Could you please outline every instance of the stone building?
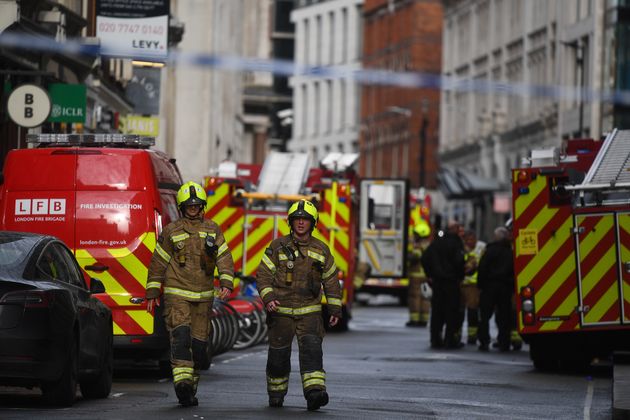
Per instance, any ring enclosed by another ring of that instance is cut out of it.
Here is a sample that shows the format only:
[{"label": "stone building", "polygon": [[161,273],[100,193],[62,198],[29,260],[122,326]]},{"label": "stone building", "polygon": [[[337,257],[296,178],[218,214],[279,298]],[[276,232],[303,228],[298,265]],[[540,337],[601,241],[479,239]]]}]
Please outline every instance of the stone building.
[{"label": "stone building", "polygon": [[600,138],[604,132],[627,125],[628,113],[623,104],[602,102],[582,92],[589,93],[627,89],[627,60],[621,59],[628,49],[623,34],[628,25],[624,6],[619,2],[561,0],[539,1],[515,0],[445,0],[444,5],[443,74],[451,84],[442,91],[439,154],[443,184],[450,184],[453,188],[445,190],[447,201],[440,210],[447,217],[454,217],[488,235],[496,224],[500,224],[510,217],[510,173],[533,148],[561,146],[563,139],[578,137]]}]

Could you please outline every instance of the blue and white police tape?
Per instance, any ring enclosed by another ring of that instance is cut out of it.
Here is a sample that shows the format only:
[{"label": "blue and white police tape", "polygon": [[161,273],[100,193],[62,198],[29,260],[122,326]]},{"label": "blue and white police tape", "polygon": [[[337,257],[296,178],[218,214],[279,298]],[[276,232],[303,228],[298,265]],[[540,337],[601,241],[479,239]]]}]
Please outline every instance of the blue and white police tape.
[{"label": "blue and white police tape", "polygon": [[268,72],[274,75],[323,79],[344,79],[367,85],[387,85],[411,88],[424,88],[455,92],[469,92],[517,96],[547,97],[556,100],[592,102],[601,102],[630,105],[630,91],[618,90],[598,90],[570,86],[542,85],[474,79],[467,79],[423,72],[399,72],[369,68],[361,68],[359,64],[344,66],[311,66],[284,60],[241,57],[199,52],[170,51],[165,57],[144,56],[140,57],[120,56],[117,51],[106,46],[82,43],[78,40],[68,40],[60,43],[48,37],[6,32],[0,35],[0,47],[33,51],[133,59],[165,62],[169,66],[192,66],[234,71]]}]

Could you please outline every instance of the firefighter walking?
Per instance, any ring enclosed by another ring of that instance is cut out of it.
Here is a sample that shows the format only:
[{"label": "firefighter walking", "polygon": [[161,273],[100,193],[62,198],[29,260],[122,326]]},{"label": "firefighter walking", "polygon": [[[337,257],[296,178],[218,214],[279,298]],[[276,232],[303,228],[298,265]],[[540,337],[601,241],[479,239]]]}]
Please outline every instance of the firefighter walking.
[{"label": "firefighter walking", "polygon": [[290,234],[274,240],[266,250],[257,271],[257,288],[266,306],[269,328],[269,346],[266,370],[269,405],[273,407],[282,407],[289,383],[291,347],[294,336],[297,336],[300,369],[303,390],[308,410],[316,410],[328,403],[323,365],[322,341],[324,336],[321,299],[322,284],[327,300],[330,326],[336,325],[341,317],[341,294],[335,261],[327,245],[311,235],[319,217],[317,208],[308,200],[301,200],[292,204],[288,212],[288,220],[291,230]]},{"label": "firefighter walking", "polygon": [[208,352],[208,342],[210,331],[210,319],[214,293],[214,271],[217,267],[220,277],[220,289],[217,295],[223,300],[233,289],[234,266],[232,257],[219,226],[212,221],[203,219],[206,202],[206,193],[200,185],[193,182],[187,182],[177,192],[177,202],[183,217],[165,227],[159,237],[149,267],[146,293],[147,311],[151,312],[155,306],[160,304],[159,297],[163,289],[164,307],[163,314],[171,345],[171,360],[174,388],[180,404],[184,406],[198,405],[196,394],[200,370],[209,368],[210,363]]},{"label": "firefighter walking", "polygon": [[430,244],[430,239],[431,229],[428,223],[422,219],[413,229],[413,241],[409,255],[409,275],[408,298],[409,320],[405,325],[409,327],[424,327],[428,324],[431,307],[430,299],[423,296],[421,289],[423,283],[429,282],[421,263],[422,254]]}]

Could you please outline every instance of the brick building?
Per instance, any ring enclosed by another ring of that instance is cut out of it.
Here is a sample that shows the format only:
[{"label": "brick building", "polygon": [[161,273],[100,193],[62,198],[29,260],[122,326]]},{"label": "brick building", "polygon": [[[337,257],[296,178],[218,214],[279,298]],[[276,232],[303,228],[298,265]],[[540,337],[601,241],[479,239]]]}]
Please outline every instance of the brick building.
[{"label": "brick building", "polygon": [[[405,88],[388,85],[364,85],[362,89],[361,108],[360,175],[366,177],[405,177],[410,179],[412,188],[424,187],[431,191],[437,188],[437,158],[440,94],[439,89],[417,88]],[[439,75],[441,70],[442,34],[443,15],[441,2],[436,0],[366,0],[364,4],[364,33],[363,66],[367,69],[388,70],[394,72],[415,72]]]}]

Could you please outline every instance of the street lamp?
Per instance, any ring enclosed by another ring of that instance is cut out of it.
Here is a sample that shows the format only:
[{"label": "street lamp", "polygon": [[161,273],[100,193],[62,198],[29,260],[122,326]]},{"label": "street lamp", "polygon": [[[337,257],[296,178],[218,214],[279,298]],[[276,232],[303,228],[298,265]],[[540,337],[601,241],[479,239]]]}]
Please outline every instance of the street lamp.
[{"label": "street lamp", "polygon": [[422,115],[422,119],[421,126],[419,134],[420,145],[419,168],[420,168],[419,175],[419,188],[425,188],[426,157],[425,159],[426,153],[427,134],[428,122],[428,115],[429,101],[427,98],[423,98],[421,108]]}]

